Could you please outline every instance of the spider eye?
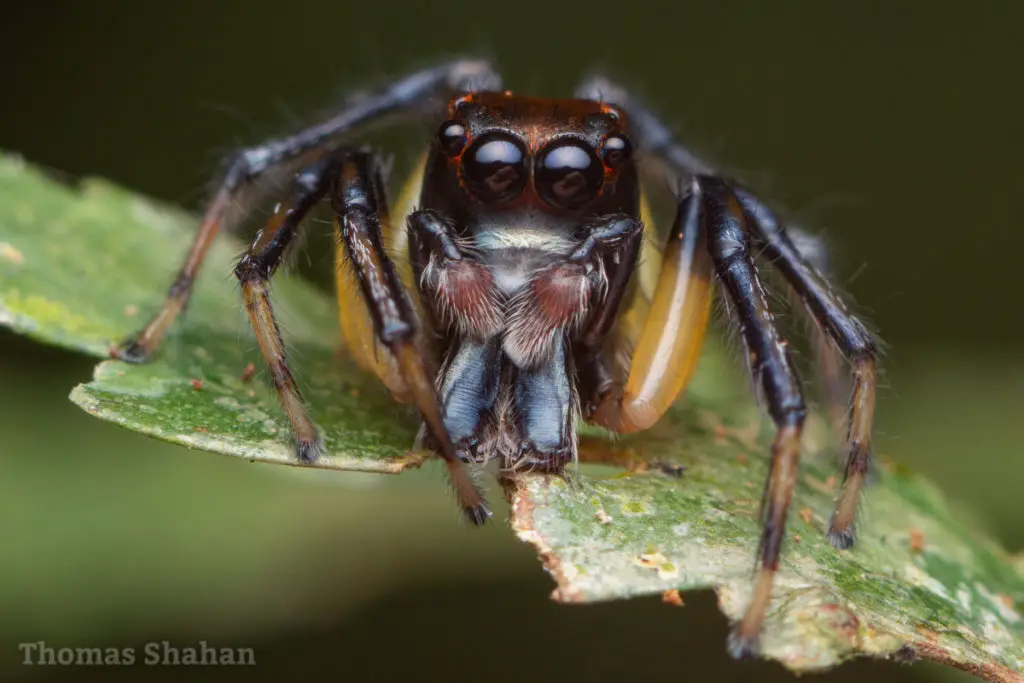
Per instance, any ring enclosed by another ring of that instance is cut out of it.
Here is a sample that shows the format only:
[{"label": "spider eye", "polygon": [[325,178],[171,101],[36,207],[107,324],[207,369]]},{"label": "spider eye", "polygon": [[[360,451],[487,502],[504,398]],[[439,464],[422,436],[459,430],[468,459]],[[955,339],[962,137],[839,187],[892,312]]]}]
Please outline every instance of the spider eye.
[{"label": "spider eye", "polygon": [[620,135],[611,135],[605,139],[602,149],[602,154],[605,165],[612,169],[616,169],[620,168],[624,165],[632,158],[633,148],[631,141],[627,137]]},{"label": "spider eye", "polygon": [[524,187],[528,178],[524,151],[520,144],[512,138],[498,134],[482,136],[476,140],[463,156],[463,170],[464,178],[470,190],[480,201],[488,203],[506,201],[520,194]]},{"label": "spider eye", "polygon": [[581,207],[598,195],[603,185],[604,170],[600,161],[590,147],[578,141],[552,143],[540,156],[535,173],[535,182],[538,193],[548,203],[559,208],[572,209]]},{"label": "spider eye", "polygon": [[443,123],[439,129],[438,136],[441,149],[447,156],[455,156],[459,154],[465,146],[468,141],[466,127],[457,121],[450,120]]}]

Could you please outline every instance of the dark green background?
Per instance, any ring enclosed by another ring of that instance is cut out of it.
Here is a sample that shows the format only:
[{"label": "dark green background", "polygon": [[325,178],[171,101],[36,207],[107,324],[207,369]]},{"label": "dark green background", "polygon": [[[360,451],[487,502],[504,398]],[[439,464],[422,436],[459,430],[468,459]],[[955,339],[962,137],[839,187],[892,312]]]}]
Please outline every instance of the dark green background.
[{"label": "dark green background", "polygon": [[[148,194],[198,208],[219,158],[233,148],[311,121],[350,90],[457,53],[482,53],[498,62],[513,90],[565,94],[584,73],[602,69],[633,86],[703,155],[738,174],[836,246],[839,279],[890,345],[879,408],[878,449],[931,474],[1013,550],[1024,546],[1020,491],[1024,483],[1024,308],[1018,262],[1024,241],[1018,201],[1024,112],[1019,93],[1024,5],[1017,3],[653,3],[355,3],[342,0],[203,2],[46,2],[9,4],[0,10],[0,146],[70,174],[100,174]],[[92,362],[1,334],[0,339],[0,516],[6,556],[0,567],[0,666],[18,661],[17,642],[46,638],[51,644],[136,644],[165,637],[183,645],[201,639],[256,647],[262,673],[327,669],[346,681],[396,678],[618,680],[642,677],[787,679],[775,664],[733,664],[724,656],[725,625],[707,596],[693,596],[681,613],[652,601],[574,609],[547,604],[548,581],[525,548],[499,526],[477,535],[458,525],[436,469],[393,480],[351,476],[310,478],[166,446],[92,420],[63,400],[73,383],[87,379]],[[14,668],[16,674],[63,680],[177,676],[181,671]],[[935,668],[861,663],[825,678],[908,680],[935,675]],[[387,139],[401,163],[414,153],[415,132]],[[189,670],[188,675],[213,680],[257,671]]]}]

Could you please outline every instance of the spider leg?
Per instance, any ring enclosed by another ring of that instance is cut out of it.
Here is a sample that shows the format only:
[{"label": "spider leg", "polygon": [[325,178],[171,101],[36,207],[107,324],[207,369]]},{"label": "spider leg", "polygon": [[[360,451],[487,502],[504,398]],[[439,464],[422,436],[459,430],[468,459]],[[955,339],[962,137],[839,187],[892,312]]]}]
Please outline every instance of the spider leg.
[{"label": "spider leg", "polygon": [[581,376],[590,398],[584,402],[584,414],[588,421],[604,426],[618,433],[628,433],[649,428],[661,417],[692,377],[709,319],[712,283],[712,264],[703,239],[703,229],[700,222],[700,193],[694,189],[678,203],[676,217],[663,255],[664,259],[647,318],[633,353],[628,376],[624,386],[616,385],[601,354],[601,347],[615,317],[615,310],[624,291],[624,283],[616,286],[621,271],[629,272],[631,263],[624,258],[612,278],[609,293],[581,340],[588,352],[580,354]]},{"label": "spider leg", "polygon": [[[849,386],[842,372],[843,356],[839,349],[813,315],[808,315],[813,324],[812,343],[814,350],[820,388],[825,407],[830,421],[837,431],[841,431],[846,422],[846,412],[848,408]],[[820,237],[790,226],[787,232],[797,252],[811,267],[825,278],[829,277],[831,269],[827,245]],[[799,293],[790,286],[791,295],[802,305]]]},{"label": "spider leg", "polygon": [[458,60],[408,74],[377,93],[352,99],[333,117],[291,136],[272,140],[240,151],[230,157],[219,187],[207,209],[199,229],[161,308],[139,332],[110,351],[113,357],[132,362],[144,362],[156,351],[174,320],[185,307],[208,250],[221,228],[232,229],[238,221],[238,212],[231,211],[242,192],[268,170],[286,168],[302,162],[310,153],[335,148],[342,137],[360,126],[383,119],[393,114],[409,113],[429,104],[437,96],[478,88],[494,89],[501,84],[498,76],[485,61]]},{"label": "spider leg", "polygon": [[405,383],[446,466],[460,505],[467,518],[476,525],[483,524],[491,514],[482,495],[463,466],[445,426],[434,382],[435,367],[415,341],[420,322],[393,263],[384,249],[380,223],[381,189],[375,182],[377,175],[372,155],[357,151],[343,162],[330,192],[331,203],[338,219],[340,238],[345,248],[348,264],[353,268],[378,339],[394,357]]},{"label": "spider leg", "polygon": [[[341,238],[341,231],[336,223],[335,236],[336,290],[339,324],[344,345],[349,356],[363,370],[377,376],[398,403],[409,404],[413,400],[396,360],[378,340],[355,273],[351,268],[341,266],[346,260],[344,243]],[[378,163],[374,168],[371,180],[374,189],[385,247],[389,246],[388,238],[391,227],[384,182]]]},{"label": "spider leg", "polygon": [[269,296],[269,282],[282,260],[289,246],[298,235],[300,226],[307,213],[326,193],[336,162],[335,155],[330,155],[300,171],[293,180],[290,200],[282,203],[236,266],[235,274],[240,284],[247,312],[260,350],[270,370],[272,381],[291,426],[299,462],[313,462],[323,452],[323,445],[287,361],[285,345],[274,315]]},{"label": "spider leg", "polygon": [[439,382],[443,422],[461,458],[476,461],[498,398],[502,361],[499,335],[504,324],[503,302],[490,270],[482,263],[472,257],[450,223],[437,212],[425,209],[412,212],[407,219],[407,233],[413,270],[429,314],[433,316],[437,329],[454,328],[458,333],[457,348],[443,350],[447,360]]},{"label": "spider leg", "polygon": [[[746,226],[764,249],[764,254],[780,271],[789,284],[803,300],[805,307],[817,324],[828,336],[851,366],[852,390],[848,409],[844,485],[831,519],[828,537],[835,547],[842,549],[851,547],[855,540],[854,522],[860,493],[869,469],[871,457],[871,437],[877,380],[877,341],[832,290],[829,284],[807,259],[803,258],[784,227],[762,201],[735,183],[731,183],[747,217]],[[577,89],[578,96],[614,102],[628,110],[633,132],[639,144],[648,153],[649,165],[679,175],[715,175],[715,170],[678,142],[666,125],[621,87],[602,77],[593,77]]]},{"label": "spider leg", "polygon": [[702,177],[694,183],[695,193],[703,193],[704,225],[708,232],[709,246],[718,276],[730,304],[730,311],[737,321],[748,355],[750,368],[776,428],[776,434],[772,447],[769,473],[762,499],[763,530],[759,545],[759,559],[752,598],[743,617],[730,636],[730,651],[736,658],[756,653],[758,637],[771,596],[774,575],[778,567],[788,510],[796,482],[801,433],[806,412],[798,377],[783,339],[778,332],[755,268],[749,234],[744,224],[747,219],[731,189],[719,178]]},{"label": "spider leg", "polygon": [[636,100],[627,90],[603,76],[594,76],[581,83],[576,89],[576,96],[583,98],[607,102],[621,106],[627,111],[632,131],[647,155],[647,164],[661,165],[663,170],[670,171],[674,176],[680,172],[686,175],[714,175],[714,169],[677,141],[671,130],[652,112]]},{"label": "spider leg", "polygon": [[877,381],[877,345],[873,337],[833,291],[826,280],[802,257],[789,236],[770,210],[761,201],[745,190],[737,188],[736,193],[754,235],[764,242],[764,255],[777,266],[803,301],[805,306],[818,325],[828,333],[852,368],[853,386],[849,409],[844,484],[831,519],[828,536],[832,544],[839,549],[851,548],[855,540],[854,524],[859,497],[870,466],[871,438]]}]

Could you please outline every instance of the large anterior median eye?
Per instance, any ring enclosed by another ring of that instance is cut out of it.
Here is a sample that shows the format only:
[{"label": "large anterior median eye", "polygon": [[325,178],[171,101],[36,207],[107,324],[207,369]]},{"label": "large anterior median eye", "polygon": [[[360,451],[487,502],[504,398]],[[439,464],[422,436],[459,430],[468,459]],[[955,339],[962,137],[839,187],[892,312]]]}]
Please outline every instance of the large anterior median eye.
[{"label": "large anterior median eye", "polygon": [[559,208],[572,209],[581,207],[598,195],[602,187],[604,179],[604,167],[594,152],[586,143],[575,141],[554,141],[539,157],[535,170],[535,186],[540,196],[548,203]]},{"label": "large anterior median eye", "polygon": [[505,201],[518,196],[525,186],[528,176],[525,160],[525,153],[519,142],[512,138],[501,134],[491,134],[479,137],[466,151],[463,156],[463,172],[466,183],[472,193],[478,200],[488,203]]}]

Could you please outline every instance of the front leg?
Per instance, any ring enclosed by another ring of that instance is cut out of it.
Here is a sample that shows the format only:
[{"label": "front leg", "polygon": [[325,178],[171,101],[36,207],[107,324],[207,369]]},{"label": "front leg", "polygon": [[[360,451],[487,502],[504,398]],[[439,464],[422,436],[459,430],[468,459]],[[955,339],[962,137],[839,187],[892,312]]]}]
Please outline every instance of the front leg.
[{"label": "front leg", "polygon": [[348,263],[353,269],[372,322],[376,338],[394,357],[405,383],[446,466],[459,503],[466,517],[475,525],[483,524],[490,514],[482,495],[463,466],[444,424],[434,381],[436,369],[417,343],[420,322],[395,268],[384,247],[380,221],[382,193],[374,180],[379,176],[374,158],[365,152],[351,155],[340,169],[330,193]]},{"label": "front leg", "polygon": [[461,460],[482,460],[488,455],[482,445],[488,441],[498,395],[503,362],[499,337],[504,325],[503,299],[487,266],[470,255],[470,245],[456,233],[450,223],[434,210],[420,210],[411,214],[407,221],[407,231],[413,268],[426,307],[434,317],[437,329],[447,327],[456,331],[454,346],[446,350],[447,360],[441,373],[438,388],[442,405],[442,420]]}]

